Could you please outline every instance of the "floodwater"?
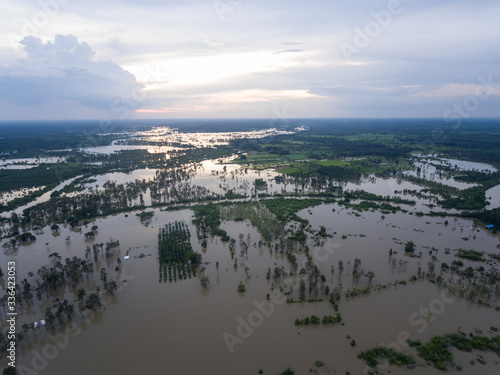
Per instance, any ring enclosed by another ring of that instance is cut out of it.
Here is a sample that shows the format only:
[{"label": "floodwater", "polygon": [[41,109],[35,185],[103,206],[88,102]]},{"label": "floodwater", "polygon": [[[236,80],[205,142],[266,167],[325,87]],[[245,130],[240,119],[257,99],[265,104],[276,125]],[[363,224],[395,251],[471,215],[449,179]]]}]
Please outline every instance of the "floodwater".
[{"label": "floodwater", "polygon": [[119,151],[126,150],[135,150],[139,149],[146,150],[150,153],[166,153],[167,155],[179,149],[174,147],[166,146],[157,146],[137,145],[115,144],[104,146],[88,147],[81,150],[88,153],[107,154],[112,154]]},{"label": "floodwater", "polygon": [[[114,297],[105,301],[105,310],[85,319],[76,314],[71,335],[63,334],[56,343],[45,328],[41,328],[29,344],[19,345],[18,364],[33,371],[26,374],[60,375],[115,374],[256,374],[260,368],[267,374],[276,374],[290,366],[299,374],[309,373],[311,368],[319,374],[364,374],[366,367],[356,356],[361,351],[385,343],[397,348],[405,343],[404,335],[424,341],[438,334],[455,332],[459,326],[465,333],[478,329],[487,332],[491,326],[499,326],[499,311],[448,296],[436,285],[424,280],[393,286],[396,281],[407,280],[420,270],[427,273],[432,254],[437,257],[436,268],[438,274],[441,262],[452,263],[455,249],[473,249],[490,253],[499,253],[497,235],[470,220],[434,217],[417,217],[415,211],[429,212],[435,203],[434,198],[417,198],[404,191],[421,190],[419,186],[399,178],[384,179],[369,176],[356,183],[340,183],[344,190],[363,190],[380,195],[415,200],[417,205],[396,204],[408,211],[382,215],[379,211],[359,212],[336,203],[325,204],[300,211],[298,215],[310,221],[308,229],[316,231],[325,226],[330,237],[316,242],[307,231],[309,251],[330,289],[341,286],[344,293],[348,288],[368,286],[366,277],[354,284],[352,274],[354,259],[360,258],[363,272],[374,271],[373,285],[391,286],[364,296],[341,300],[339,310],[346,325],[294,326],[294,320],[314,314],[318,316],[336,314],[329,301],[310,303],[283,303],[282,299],[266,306],[266,294],[282,288],[285,293],[293,287],[293,298],[298,299],[298,275],[274,282],[266,279],[267,268],[283,267],[290,273],[290,264],[283,253],[275,249],[278,240],[267,243],[249,221],[225,221],[220,226],[236,240],[235,267],[228,245],[217,238],[209,238],[207,250],[202,250],[190,210],[164,211],[148,208],[156,213],[148,227],[141,224],[136,211],[95,219],[80,231],[65,226],[55,235],[48,227],[35,232],[37,241],[0,255],[0,265],[14,259],[17,264],[18,282],[43,265],[50,264],[49,254],[58,252],[62,259],[75,256],[84,258],[87,245],[119,239],[121,260],[128,251],[130,259],[124,260],[120,280],[128,280]],[[207,189],[207,194],[222,195],[231,190],[237,194],[255,196],[255,180],[261,177],[267,184],[257,192],[272,195],[284,193],[313,193],[322,191],[327,186],[319,186],[311,179],[298,184],[291,178],[276,179],[280,174],[273,171],[256,171],[234,164],[220,164],[212,160],[188,166],[189,172],[183,184]],[[159,282],[157,251],[158,229],[172,221],[183,221],[190,227],[192,248],[203,253],[205,274],[211,280],[208,289],[201,288],[199,277],[170,283]],[[158,179],[161,169],[141,169],[128,173],[117,172],[91,177],[97,181],[82,183],[83,193],[103,189],[108,182],[124,184]],[[463,366],[462,374],[499,374],[498,356],[481,352],[488,364],[473,367],[469,362],[478,355],[454,351],[456,362]],[[441,374],[418,358],[419,366],[410,372],[392,367],[391,374]],[[43,309],[23,309],[17,326],[43,319]],[[442,175],[433,165],[422,167],[428,177],[443,183],[449,176]],[[421,259],[404,256],[404,243],[412,240]],[[482,170],[489,167],[449,160],[443,165]],[[500,205],[500,191],[495,187],[486,193],[492,197],[490,208]],[[301,246],[296,251],[300,270],[307,260]],[[84,239],[92,224],[99,226],[94,239]],[[16,212],[49,199],[51,191]],[[423,309],[433,310],[433,316],[413,318]],[[149,187],[143,196],[146,206],[152,203]],[[236,291],[239,282],[245,283],[247,291],[241,294]],[[112,152],[123,145],[112,145],[101,152]],[[479,264],[464,260],[465,267],[477,268]],[[53,191],[63,189],[72,179],[59,184]],[[248,251],[243,253],[240,238],[248,244]],[[212,142],[226,142],[225,138],[218,134]],[[344,262],[344,272],[339,275],[338,261]],[[316,369],[314,362],[325,361],[325,366]],[[388,255],[391,248],[394,252],[395,266]],[[148,140],[162,134],[143,134]],[[403,347],[403,352],[415,354],[414,350]],[[351,348],[349,336],[358,344]],[[466,188],[452,179],[453,186]],[[171,141],[179,142],[176,133]],[[298,227],[292,223],[287,229]],[[135,148],[152,146],[125,146]]]},{"label": "floodwater", "polygon": [[500,206],[500,185],[498,185],[494,187],[490,189],[489,189],[485,192],[486,200],[491,204],[487,206],[487,209],[492,209],[499,208]]},{"label": "floodwater", "polygon": [[[26,209],[34,206],[41,203],[46,202],[50,199],[52,193],[60,190],[81,176],[78,176],[64,181],[59,184],[53,189],[36,198],[36,199],[27,204],[16,209],[12,211],[18,214],[20,214]],[[6,212],[8,213],[4,213],[0,214],[0,216],[9,217],[10,217],[11,212]]]},{"label": "floodwater", "polygon": [[64,162],[67,159],[63,157],[42,157],[38,158],[28,158],[6,159],[0,159],[0,169],[28,169],[33,168],[43,163],[47,164]]},{"label": "floodwater", "polygon": [[[16,260],[19,280],[49,261],[48,255],[56,251],[64,258],[75,256],[83,258],[86,245],[119,239],[121,257],[129,250],[130,260],[123,260],[122,279],[129,280],[97,316],[86,321],[75,316],[73,334],[59,337],[59,347],[52,345],[43,327],[34,345],[21,346],[17,364],[34,370],[36,374],[58,375],[119,374],[235,374],[252,375],[262,368],[265,374],[276,374],[290,366],[299,374],[307,374],[317,360],[325,362],[325,366],[316,370],[321,374],[364,374],[365,363],[356,358],[357,353],[381,344],[398,345],[405,333],[424,341],[437,334],[455,332],[458,326],[467,333],[476,328],[486,331],[499,322],[499,313],[491,308],[481,307],[443,293],[439,287],[424,280],[397,286],[365,296],[341,300],[339,310],[346,325],[294,326],[295,319],[315,314],[319,316],[335,314],[330,302],[290,304],[276,302],[263,313],[259,310],[271,289],[271,281],[265,279],[267,267],[283,266],[289,271],[290,265],[283,254],[270,249],[266,244],[259,248],[260,234],[247,222],[223,222],[222,227],[237,241],[235,256],[238,266],[235,270],[228,246],[217,238],[210,239],[203,257],[210,286],[204,291],[197,277],[172,283],[159,283],[156,250],[158,229],[171,221],[184,221],[190,229],[194,249],[201,252],[190,210],[161,211],[157,208],[149,227],[142,225],[135,212],[96,219],[80,232],[63,227],[59,235],[53,235],[48,227],[37,233],[37,241],[0,258],[2,265],[9,259]],[[438,261],[452,262],[453,254],[444,254],[445,248],[473,248],[497,253],[498,236],[482,228],[471,228],[471,220],[450,219],[447,226],[442,218],[418,217],[401,213],[389,214],[382,220],[380,212],[361,212],[359,216],[337,204],[325,204],[299,212],[300,217],[307,218],[315,231],[323,225],[332,236],[320,247],[309,241],[310,253],[327,280],[325,284],[332,288],[342,283],[344,292],[352,283],[352,267],[355,257],[362,260],[361,269],[375,272],[374,284],[408,280],[420,266],[427,272],[428,246],[438,248]],[[471,354],[455,352],[456,361],[464,367],[463,374],[498,374],[497,355],[485,353],[486,365],[470,366]],[[391,374],[441,374],[431,366],[419,367],[409,372],[391,366]],[[422,254],[421,260],[403,256],[403,243],[413,240]],[[435,319],[424,322],[410,318],[422,308],[432,309]],[[393,268],[387,255],[390,248],[398,252],[393,257],[409,261],[405,268]],[[288,290],[291,284],[298,299],[298,277],[291,276],[275,284]],[[41,319],[42,312],[20,316],[19,324]],[[99,226],[95,239],[85,240],[83,234],[92,225]],[[240,254],[239,237],[249,244],[247,253]],[[247,291],[240,295],[236,290],[239,282],[245,282]],[[343,260],[345,271],[339,280],[338,260]],[[223,336],[233,335],[237,342],[227,345]],[[305,254],[298,251],[299,269],[305,261]],[[356,340],[356,347],[351,347],[347,335]],[[331,264],[336,268],[333,277],[330,272]],[[362,280],[358,286],[366,286],[368,281]],[[153,256],[134,258],[142,253]],[[249,280],[245,274],[245,267],[249,268]],[[218,272],[214,262],[221,263]]]},{"label": "floodwater", "polygon": [[45,188],[45,186],[41,186],[41,187],[30,188],[26,188],[12,191],[8,192],[0,192],[0,204],[4,204],[17,198],[20,198],[38,190],[41,190]]},{"label": "floodwater", "polygon": [[[243,138],[248,139],[262,138],[270,135],[289,134],[294,133],[289,131],[280,131],[276,129],[269,129],[256,131],[242,132],[235,132],[205,133],[201,132],[195,133],[186,133],[178,131],[169,127],[155,127],[153,130],[134,133],[116,133],[124,137],[113,141],[111,145],[106,146],[88,147],[81,150],[90,153],[113,154],[115,151],[141,149],[146,150],[150,153],[163,153],[170,154],[184,148],[171,146],[169,144],[178,144],[193,147],[211,147],[228,144],[230,140]],[[295,131],[302,131],[302,128],[296,128]],[[133,144],[135,143],[145,143],[143,144]]]},{"label": "floodwater", "polygon": [[[488,164],[453,159],[437,158],[418,157],[413,164],[414,170],[405,172],[405,174],[422,178],[460,189],[464,189],[475,186],[476,184],[457,181],[453,179],[453,173],[464,171],[495,172],[498,170],[496,168]],[[441,169],[443,168],[448,168],[449,170]]]}]

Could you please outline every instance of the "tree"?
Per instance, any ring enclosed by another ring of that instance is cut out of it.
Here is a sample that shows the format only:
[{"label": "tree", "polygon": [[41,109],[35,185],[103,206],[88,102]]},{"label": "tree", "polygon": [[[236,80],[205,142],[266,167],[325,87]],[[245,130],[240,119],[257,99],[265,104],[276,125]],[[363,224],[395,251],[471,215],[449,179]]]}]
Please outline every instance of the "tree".
[{"label": "tree", "polygon": [[114,295],[114,293],[118,288],[117,284],[115,280],[111,280],[111,281],[105,283],[104,286],[104,287],[106,291],[109,295]]},{"label": "tree", "polygon": [[9,366],[7,367],[3,370],[2,375],[16,375],[16,368],[14,367]]},{"label": "tree", "polygon": [[306,285],[304,281],[304,280],[301,279],[299,283],[299,299],[300,301],[304,301],[306,298]]},{"label": "tree", "polygon": [[408,241],[405,245],[405,252],[408,252],[413,253],[415,250],[416,246],[413,241]]},{"label": "tree", "polygon": [[51,308],[46,308],[45,311],[44,318],[47,324],[50,328],[53,328],[54,326],[55,317],[53,313],[52,312]]},{"label": "tree", "polygon": [[344,269],[343,264],[343,262],[341,260],[338,262],[338,266],[339,272],[341,275]]},{"label": "tree", "polygon": [[207,289],[210,283],[209,277],[205,276],[204,276],[200,279],[201,285],[202,287],[206,289],[206,287]]},{"label": "tree", "polygon": [[371,283],[373,278],[375,277],[375,276],[374,272],[370,271],[366,273],[365,277],[367,277],[369,281],[369,283]]},{"label": "tree", "polygon": [[3,279],[4,274],[0,266],[0,279]]},{"label": "tree", "polygon": [[355,258],[354,263],[354,269],[356,269],[357,270],[361,264],[361,260],[359,258]]},{"label": "tree", "polygon": [[103,283],[106,283],[107,279],[107,272],[105,268],[103,267],[100,272],[100,278]]},{"label": "tree", "polygon": [[240,282],[240,284],[238,286],[238,292],[242,292],[241,293],[246,291],[245,285],[244,284]]},{"label": "tree", "polygon": [[95,310],[96,307],[100,307],[101,305],[101,301],[99,295],[98,295],[95,293],[91,293],[87,298],[85,302],[85,307],[89,309]]},{"label": "tree", "polygon": [[435,266],[436,265],[432,262],[428,262],[429,273],[432,274],[434,274]]}]

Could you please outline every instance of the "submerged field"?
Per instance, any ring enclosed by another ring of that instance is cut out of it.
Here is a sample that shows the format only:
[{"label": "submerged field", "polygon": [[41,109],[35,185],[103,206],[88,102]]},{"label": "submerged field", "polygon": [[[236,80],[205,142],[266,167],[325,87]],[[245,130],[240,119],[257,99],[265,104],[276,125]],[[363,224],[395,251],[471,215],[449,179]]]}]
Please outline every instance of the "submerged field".
[{"label": "submerged field", "polygon": [[[297,374],[357,374],[380,373],[439,374],[446,370],[486,374],[498,374],[500,357],[498,337],[500,305],[499,240],[496,230],[497,211],[486,204],[498,198],[487,194],[497,185],[496,164],[479,154],[457,163],[453,158],[461,143],[440,146],[442,153],[424,157],[415,147],[415,128],[389,136],[383,130],[358,128],[350,134],[346,128],[325,130],[324,136],[333,141],[339,137],[355,144],[334,149],[328,141],[314,149],[323,124],[316,129],[224,137],[208,133],[203,136],[220,146],[185,150],[167,155],[161,153],[137,154],[81,154],[79,170],[64,169],[64,181],[43,181],[47,193],[15,202],[4,212],[1,267],[5,274],[7,261],[16,261],[18,290],[18,373],[33,374],[146,373],[200,374],[278,374],[289,368]],[[178,147],[193,135],[179,133],[147,131],[136,138],[128,135],[117,142],[144,147]],[[7,331],[5,303],[0,310],[3,334]],[[29,169],[11,169],[7,177],[16,171],[26,174]],[[368,142],[361,153],[356,146]]]}]

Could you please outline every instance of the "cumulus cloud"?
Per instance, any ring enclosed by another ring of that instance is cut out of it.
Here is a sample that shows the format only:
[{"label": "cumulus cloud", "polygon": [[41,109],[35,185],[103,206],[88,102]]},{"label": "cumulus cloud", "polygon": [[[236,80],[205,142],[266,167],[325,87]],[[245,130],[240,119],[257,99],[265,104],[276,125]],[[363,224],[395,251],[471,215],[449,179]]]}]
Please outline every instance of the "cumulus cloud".
[{"label": "cumulus cloud", "polygon": [[111,61],[100,61],[95,59],[96,53],[86,42],[79,42],[76,36],[70,35],[57,35],[53,41],[44,42],[39,38],[32,36],[25,37],[21,43],[26,54],[25,58],[0,69],[0,100],[16,105],[35,106],[47,103],[68,102],[93,109],[105,110],[110,108],[115,100],[132,93],[138,93],[142,86],[138,84],[133,75]]}]

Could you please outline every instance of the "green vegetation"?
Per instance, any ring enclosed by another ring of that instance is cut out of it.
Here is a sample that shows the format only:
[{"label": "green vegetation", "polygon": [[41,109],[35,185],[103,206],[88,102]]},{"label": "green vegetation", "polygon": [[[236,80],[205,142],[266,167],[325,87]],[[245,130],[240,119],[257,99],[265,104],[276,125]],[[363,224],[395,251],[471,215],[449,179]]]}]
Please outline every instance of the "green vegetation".
[{"label": "green vegetation", "polygon": [[405,252],[409,253],[413,253],[415,250],[416,246],[413,241],[408,241],[405,245]]},{"label": "green vegetation", "polygon": [[264,240],[269,241],[280,236],[283,231],[284,223],[277,220],[275,215],[261,202],[240,202],[230,205],[219,205],[221,219],[239,221],[247,219],[258,229]]},{"label": "green vegetation", "polygon": [[292,166],[288,168],[280,170],[281,173],[288,174],[292,176],[301,178],[312,177],[325,177],[332,178],[338,181],[358,181],[361,176],[360,170],[367,173],[373,172],[373,170],[367,169],[364,163],[354,163],[357,165],[353,168],[349,163],[341,163],[344,165],[334,165],[335,162],[306,162],[296,163]]},{"label": "green vegetation", "polygon": [[[194,212],[198,237],[205,252],[210,236],[217,236],[229,246],[235,269],[230,271],[240,274],[242,268],[250,279],[245,257],[252,251],[263,253],[267,247],[276,266],[266,277],[273,291],[279,288],[287,297],[287,302],[320,302],[328,296],[336,315],[312,316],[294,320],[296,325],[343,324],[338,304],[342,294],[348,298],[407,284],[406,280],[392,280],[386,285],[371,286],[374,273],[359,269],[355,262],[351,272],[350,260],[346,268],[354,283],[349,285],[341,260],[336,274],[332,265],[330,278],[320,273],[310,254],[333,238],[334,225],[314,230],[297,213],[301,210],[337,201],[341,207],[360,211],[377,210],[383,213],[406,212],[400,205],[415,205],[415,200],[378,195],[362,191],[343,191],[336,181],[358,180],[370,173],[413,182],[427,187],[420,192],[398,192],[432,200],[427,206],[434,209],[436,201],[443,207],[471,211],[452,215],[438,209],[424,214],[431,216],[465,216],[500,226],[500,209],[485,211],[485,189],[500,183],[500,173],[465,172],[442,166],[438,170],[459,181],[476,182],[478,186],[462,190],[402,174],[410,165],[412,151],[427,152],[421,141],[431,136],[436,124],[420,126],[380,122],[375,126],[358,123],[354,126],[331,126],[334,121],[318,120],[309,131],[254,139],[236,139],[228,146],[197,148],[184,147],[177,155],[151,154],[143,150],[134,150],[105,155],[85,155],[77,151],[61,152],[67,161],[53,165],[45,163],[29,170],[0,170],[0,190],[34,186],[44,188],[0,206],[0,211],[13,210],[56,186],[61,180],[81,176],[61,190],[53,192],[49,201],[3,220],[11,228],[4,227],[3,235],[11,237],[5,244],[6,249],[35,239],[48,223],[55,238],[64,230],[65,223],[75,226],[94,217],[135,209],[142,210],[136,215],[144,226],[150,226],[155,211],[145,211],[144,194],[150,194],[152,207],[164,206],[166,211],[181,203]],[[106,243],[106,260],[97,258],[104,245],[93,242],[101,237],[95,226],[70,239],[85,237],[86,259],[64,259],[46,243],[51,265],[29,278],[37,284],[31,288],[26,278],[20,286],[19,299],[29,307],[35,293],[46,296],[45,304],[68,283],[82,309],[98,310],[101,306],[101,293],[113,294],[116,284],[107,279],[113,268],[104,269],[103,262],[109,263],[109,249]],[[499,271],[488,267],[496,262],[487,259],[484,252],[458,249],[456,257],[473,261],[488,262],[480,267],[465,267],[462,260],[445,263],[438,256],[438,249],[429,250],[422,258],[424,273],[418,266],[418,277],[414,275],[408,280],[434,283],[460,297],[484,306],[497,307]],[[173,222],[160,229],[158,236],[159,281],[192,278],[202,256],[192,250],[188,227],[182,222]],[[433,152],[470,159],[498,163],[500,151],[493,138],[500,136],[499,126],[486,123],[477,128],[465,125],[438,144]],[[458,334],[435,337],[427,345],[414,340],[408,343],[425,359],[441,370],[452,366],[450,345],[464,351],[487,350],[499,353],[499,338]],[[281,175],[273,179],[268,177],[243,180],[243,170],[224,174],[219,179],[219,194],[192,181],[200,166],[192,162],[233,154],[237,151],[241,154],[236,163],[260,169],[272,166],[281,167]],[[157,168],[154,179],[121,184],[110,181],[95,189],[84,189],[83,185],[98,181],[89,177],[106,172],[135,170],[146,166]],[[223,220],[248,221],[259,230],[263,241],[240,238],[241,260],[234,253],[239,243],[220,227]],[[359,354],[371,366],[376,366],[381,357],[398,366],[415,364],[414,358],[380,347]],[[34,139],[17,142],[0,134],[0,146],[10,139],[7,152],[24,147],[23,154],[33,154],[38,151]],[[212,203],[189,206],[193,202],[245,198],[254,188],[268,190],[254,201]],[[96,272],[101,278],[102,291],[87,290],[79,283],[83,277],[90,278],[98,264]],[[396,258],[391,250],[389,261],[396,273],[405,270],[408,262]],[[290,275],[301,277],[297,291],[281,282]],[[280,184],[294,187],[281,194],[296,197],[288,200],[280,194],[271,195]],[[203,289],[209,286],[209,280],[202,267],[198,273]],[[414,254],[417,246],[411,241],[405,244],[398,240],[407,253]],[[242,294],[253,281],[239,282],[237,289]],[[53,324],[54,307],[45,313]],[[291,221],[299,222],[290,226],[289,234],[284,232],[285,225]],[[440,264],[442,275],[434,275],[434,266]],[[66,133],[53,144],[61,144],[69,137]],[[290,262],[290,270],[280,264],[285,258]],[[116,135],[109,135],[101,144],[108,144]],[[230,178],[236,181],[230,189],[226,183]],[[500,255],[491,253],[490,258],[500,260]],[[350,346],[356,346],[356,340],[349,338]],[[478,149],[467,146],[470,139]],[[59,313],[73,314],[60,307]],[[89,261],[92,249],[95,263]],[[294,374],[289,368],[281,374]],[[349,214],[361,216],[349,210]]]},{"label": "green vegetation", "polygon": [[418,346],[417,349],[419,356],[433,364],[437,368],[441,370],[447,370],[449,366],[453,366],[453,355],[448,348],[452,346],[459,350],[469,352],[473,350],[488,351],[493,351],[500,357],[500,336],[489,338],[485,336],[476,336],[470,335],[472,338],[468,338],[465,333],[459,332],[460,333],[449,334],[441,336],[435,336],[428,343]]},{"label": "green vegetation", "polygon": [[165,228],[161,228],[158,235],[158,248],[159,270],[160,280],[166,282],[168,276],[169,281],[177,281],[177,278],[182,279],[190,278],[195,269],[201,261],[201,255],[192,249],[190,241],[190,234],[184,222],[176,222],[167,224]]},{"label": "green vegetation", "polygon": [[319,368],[324,366],[326,364],[322,361],[317,360],[316,362],[315,360],[314,366]]},{"label": "green vegetation", "polygon": [[395,365],[399,367],[406,366],[414,365],[416,362],[414,357],[410,355],[405,355],[390,348],[379,346],[372,349],[362,352],[358,353],[358,358],[362,359],[366,362],[368,366],[372,367],[376,367],[379,363],[379,359],[383,358],[387,360],[390,365]]},{"label": "green vegetation", "polygon": [[357,190],[355,191],[346,191],[344,194],[344,198],[349,200],[354,199],[359,199],[373,201],[386,201],[401,204],[415,205],[417,201],[413,200],[409,200],[398,197],[393,197],[393,198],[385,196],[386,197],[367,192],[363,190]]},{"label": "green vegetation", "polygon": [[318,316],[314,315],[308,316],[306,318],[302,319],[297,318],[295,321],[295,325],[310,325],[308,324],[318,325],[321,323],[326,325],[327,324],[331,324],[342,323],[342,318],[341,316],[338,312],[336,316],[329,315],[327,316],[325,315],[321,320]]},{"label": "green vegetation", "polygon": [[155,213],[154,211],[146,212],[148,211],[144,211],[135,215],[140,218],[141,224],[142,224],[147,227],[150,224]]},{"label": "green vegetation", "polygon": [[467,250],[459,249],[456,255],[457,257],[467,259],[473,261],[477,261],[484,262],[486,258],[483,258],[484,253],[473,250]]},{"label": "green vegetation", "polygon": [[344,203],[344,207],[352,208],[359,211],[364,211],[379,210],[383,213],[389,213],[393,212],[402,211],[402,208],[399,206],[393,206],[389,204],[385,203],[380,204],[380,205],[374,202],[368,201],[363,201],[357,204],[349,203]]},{"label": "green vegetation", "polygon": [[199,230],[198,237],[205,240],[208,236],[208,234],[221,236],[222,241],[229,241],[229,237],[226,231],[219,228],[221,222],[221,218],[219,206],[212,203],[208,203],[210,204],[193,206],[192,209],[195,215],[195,219],[193,220],[193,224],[195,224]]},{"label": "green vegetation", "polygon": [[303,209],[323,204],[324,201],[319,199],[290,199],[280,198],[278,199],[271,199],[263,200],[262,203],[266,206],[268,210],[272,212],[281,222],[286,223],[292,220],[302,223],[308,223],[307,219],[303,219],[296,215],[297,212]]}]

